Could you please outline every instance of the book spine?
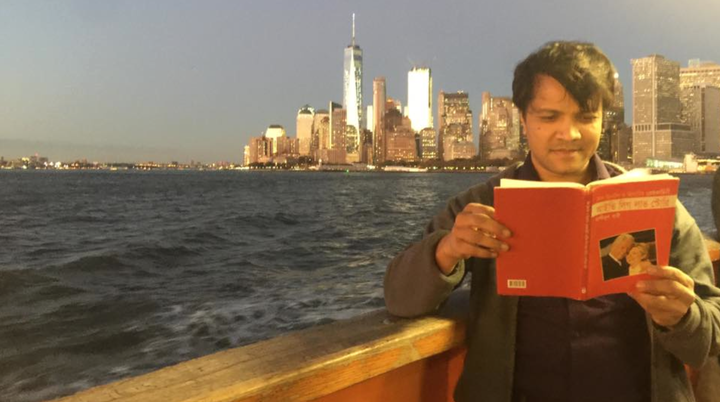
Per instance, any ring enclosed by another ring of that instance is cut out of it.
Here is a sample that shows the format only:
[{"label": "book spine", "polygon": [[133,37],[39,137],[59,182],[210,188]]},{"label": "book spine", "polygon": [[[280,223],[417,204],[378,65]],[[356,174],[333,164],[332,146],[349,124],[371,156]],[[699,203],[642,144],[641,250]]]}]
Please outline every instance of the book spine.
[{"label": "book spine", "polygon": [[585,194],[585,201],[586,205],[585,214],[584,246],[583,257],[583,263],[581,295],[583,300],[587,299],[588,290],[589,264],[590,236],[591,207],[591,202],[592,192],[586,189]]}]

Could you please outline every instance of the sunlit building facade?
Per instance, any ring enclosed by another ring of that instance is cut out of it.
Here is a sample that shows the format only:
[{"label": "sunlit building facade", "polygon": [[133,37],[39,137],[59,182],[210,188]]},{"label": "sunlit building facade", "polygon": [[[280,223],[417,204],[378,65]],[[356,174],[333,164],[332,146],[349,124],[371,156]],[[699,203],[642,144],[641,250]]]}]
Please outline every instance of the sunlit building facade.
[{"label": "sunlit building facade", "polygon": [[[469,106],[469,96],[466,92],[447,93],[440,91],[438,98],[438,133],[439,137],[438,142],[438,156],[446,161],[459,158],[464,159],[472,158],[476,154],[473,142],[472,119],[472,112]],[[450,148],[457,146],[457,151]],[[468,151],[472,148],[472,152]]]},{"label": "sunlit building facade", "polygon": [[493,161],[517,159],[521,158],[520,139],[520,115],[511,98],[507,97],[494,97],[488,92],[482,92],[482,111],[479,116],[480,136],[479,134],[480,154],[483,161]]},{"label": "sunlit building facade", "polygon": [[438,158],[437,151],[437,133],[434,128],[429,127],[420,131],[420,140],[421,144],[420,149],[420,158],[423,160],[433,160]]},{"label": "sunlit building facade", "polygon": [[688,125],[681,123],[681,116],[679,63],[667,59],[660,55],[652,55],[647,57],[632,60],[633,82],[633,161],[635,165],[645,165],[647,159],[656,159],[663,160],[682,159],[686,153],[693,152],[695,148],[695,134]]},{"label": "sunlit building facade", "polygon": [[271,155],[278,155],[278,143],[277,139],[282,137],[286,137],[286,132],[283,126],[279,125],[270,125],[266,130],[265,137],[271,141],[271,149],[270,151]]},{"label": "sunlit building facade", "polygon": [[394,108],[389,108],[384,117],[385,124],[384,131],[386,135],[387,151],[387,162],[395,162],[404,161],[408,162],[417,160],[417,147],[415,139],[415,134],[412,128],[409,118],[403,116],[399,110]]},{"label": "sunlit building facade", "polygon": [[720,87],[720,64],[708,61],[701,61],[697,59],[693,59],[688,62],[688,67],[684,68],[680,68],[680,87],[681,89],[692,86],[704,84],[711,86]]},{"label": "sunlit building facade", "polygon": [[360,47],[356,44],[355,37],[355,16],[353,13],[352,32],[352,37],[351,44],[345,48],[344,55],[344,64],[343,107],[346,112],[346,125],[351,128],[347,130],[347,137],[345,141],[348,157],[354,161],[360,161],[360,134],[363,127],[363,104],[362,83],[363,53]]},{"label": "sunlit building facade", "polygon": [[313,127],[311,147],[312,156],[313,154],[314,156],[317,150],[327,148],[329,132],[329,112],[325,109],[315,110],[313,118]]},{"label": "sunlit building facade", "polygon": [[376,77],[373,81],[373,141],[373,159],[372,163],[377,164],[384,162],[386,159],[386,146],[384,132],[384,122],[385,108],[387,100],[386,91],[386,81],[384,77]]},{"label": "sunlit building facade", "polygon": [[[245,145],[244,147],[243,160],[243,166],[248,166],[250,163],[250,147],[249,145]],[[0,159],[1,161],[1,157]]]},{"label": "sunlit building facade", "polygon": [[296,120],[296,136],[298,140],[299,147],[298,152],[300,156],[307,156],[311,155],[312,151],[313,124],[314,122],[314,109],[308,105],[304,105],[298,112]]},{"label": "sunlit building facade", "polygon": [[432,105],[432,81],[431,70],[428,68],[415,67],[408,72],[408,116],[411,121],[412,129],[418,133],[427,127],[433,128]]},{"label": "sunlit building facade", "polygon": [[259,163],[265,163],[270,161],[272,153],[272,140],[264,136],[259,137],[251,137],[250,142],[249,149],[249,153],[248,164]]}]

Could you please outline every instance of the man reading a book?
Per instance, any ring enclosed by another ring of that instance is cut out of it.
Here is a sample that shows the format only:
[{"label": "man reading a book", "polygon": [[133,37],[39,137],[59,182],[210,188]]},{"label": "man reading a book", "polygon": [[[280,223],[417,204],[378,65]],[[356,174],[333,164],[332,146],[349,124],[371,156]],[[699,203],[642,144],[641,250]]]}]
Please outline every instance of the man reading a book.
[{"label": "man reading a book", "polygon": [[627,233],[623,233],[615,238],[611,245],[609,253],[602,258],[603,278],[605,281],[629,275],[628,274],[629,265],[625,259],[627,254],[634,244],[634,240],[633,236]]},{"label": "man reading a book", "polygon": [[553,297],[500,296],[497,292],[495,258],[501,253],[513,253],[505,241],[515,234],[494,216],[493,190],[501,178],[586,183],[619,175],[623,169],[601,160],[596,153],[602,130],[603,111],[613,104],[616,71],[606,56],[593,44],[574,42],[547,43],[516,66],[512,88],[514,105],[518,106],[530,152],[523,163],[510,166],[500,174],[451,198],[445,209],[432,218],[421,239],[396,256],[389,265],[385,277],[385,299],[388,310],[394,315],[412,317],[435,311],[468,273],[472,273],[466,363],[454,395],[457,402],[482,401],[556,401],[673,402],[694,400],[682,364],[700,367],[709,357],[720,354],[720,290],[712,286],[711,264],[699,229],[682,205],[677,204],[669,265],[648,268],[651,279],[639,282],[636,290],[629,294],[612,294],[584,301]]}]

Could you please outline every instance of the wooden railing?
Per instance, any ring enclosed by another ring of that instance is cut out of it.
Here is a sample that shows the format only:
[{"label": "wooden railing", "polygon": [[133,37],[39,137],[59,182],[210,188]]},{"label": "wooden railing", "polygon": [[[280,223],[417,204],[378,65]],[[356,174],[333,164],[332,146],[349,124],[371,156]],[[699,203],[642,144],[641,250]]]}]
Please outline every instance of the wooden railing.
[{"label": "wooden railing", "polygon": [[[465,352],[464,345],[468,290],[456,291],[438,315],[414,319],[399,319],[388,315],[383,309],[348,320],[312,328],[185,362],[144,375],[93,388],[59,400],[63,402],[235,402],[286,401],[359,402],[385,401],[408,402],[452,401],[452,393],[462,368]],[[708,241],[707,246],[712,258],[716,276],[720,259],[720,243]],[[692,371],[693,383],[703,385],[702,372]]]},{"label": "wooden railing", "polygon": [[417,319],[400,319],[390,316],[383,309],[345,321],[320,326],[185,362],[144,375],[93,388],[59,400],[63,402],[180,402],[199,401],[208,402],[311,401],[336,402],[369,401],[452,401],[452,392],[462,367],[465,351],[464,345],[465,327],[463,319],[466,315],[468,291],[455,292],[438,316],[430,316]]}]

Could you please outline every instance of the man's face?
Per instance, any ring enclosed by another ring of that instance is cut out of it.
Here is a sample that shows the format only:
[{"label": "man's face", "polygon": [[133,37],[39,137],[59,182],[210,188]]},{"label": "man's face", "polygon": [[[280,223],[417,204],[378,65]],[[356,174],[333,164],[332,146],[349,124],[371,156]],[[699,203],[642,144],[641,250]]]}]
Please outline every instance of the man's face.
[{"label": "man's face", "polygon": [[615,258],[620,259],[624,258],[630,249],[633,247],[634,243],[633,239],[628,238],[623,241],[617,242],[619,243],[614,243],[611,249],[611,253]]},{"label": "man's face", "polygon": [[576,101],[557,80],[546,75],[538,75],[535,81],[534,96],[522,118],[533,163],[543,181],[567,181],[585,183],[590,181],[589,160],[598,148],[602,125],[602,106],[592,112],[583,112]]}]

